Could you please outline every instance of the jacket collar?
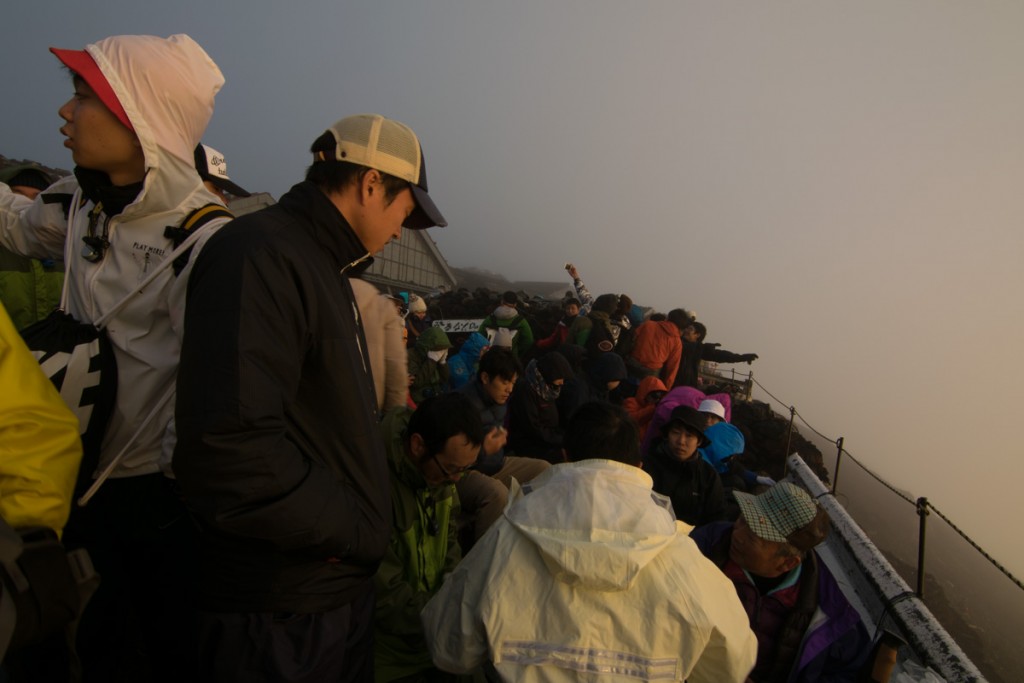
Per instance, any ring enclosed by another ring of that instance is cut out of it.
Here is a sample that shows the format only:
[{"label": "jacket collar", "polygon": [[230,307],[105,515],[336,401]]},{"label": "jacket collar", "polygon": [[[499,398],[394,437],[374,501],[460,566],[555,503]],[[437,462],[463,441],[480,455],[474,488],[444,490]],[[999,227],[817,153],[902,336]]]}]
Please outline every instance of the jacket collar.
[{"label": "jacket collar", "polygon": [[343,215],[322,191],[307,180],[295,185],[281,198],[279,205],[290,213],[300,215],[312,226],[314,239],[322,245],[345,274],[350,276],[358,274],[367,268],[373,261],[372,255],[363,245]]}]

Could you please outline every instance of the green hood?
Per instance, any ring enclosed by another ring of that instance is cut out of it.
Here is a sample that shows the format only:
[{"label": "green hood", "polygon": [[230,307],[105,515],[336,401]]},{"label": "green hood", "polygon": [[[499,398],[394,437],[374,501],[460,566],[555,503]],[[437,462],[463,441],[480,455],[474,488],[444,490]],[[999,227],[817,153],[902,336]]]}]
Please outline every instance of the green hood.
[{"label": "green hood", "polygon": [[421,333],[416,342],[416,347],[424,351],[437,350],[451,348],[452,345],[446,333],[439,327],[431,326]]}]

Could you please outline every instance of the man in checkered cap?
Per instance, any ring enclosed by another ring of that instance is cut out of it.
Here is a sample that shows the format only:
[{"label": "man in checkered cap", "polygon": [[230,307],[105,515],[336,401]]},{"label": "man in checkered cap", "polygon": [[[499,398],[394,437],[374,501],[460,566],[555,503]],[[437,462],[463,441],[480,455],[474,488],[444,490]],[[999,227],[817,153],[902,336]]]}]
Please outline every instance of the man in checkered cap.
[{"label": "man in checkered cap", "polygon": [[828,535],[829,516],[804,490],[789,482],[781,482],[757,496],[735,491],[741,514],[735,523],[717,522],[694,530],[691,535],[703,553],[732,580],[758,640],[757,662],[749,680],[759,683],[774,681],[855,681],[862,668],[870,647],[870,639],[858,613],[844,596],[836,581],[814,549]]}]

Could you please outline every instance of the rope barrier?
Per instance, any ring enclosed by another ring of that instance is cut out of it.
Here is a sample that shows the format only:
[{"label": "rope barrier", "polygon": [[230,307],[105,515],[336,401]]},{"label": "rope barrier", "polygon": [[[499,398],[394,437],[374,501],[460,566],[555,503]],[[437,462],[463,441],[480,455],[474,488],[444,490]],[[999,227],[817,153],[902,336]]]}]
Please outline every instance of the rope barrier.
[{"label": "rope barrier", "polygon": [[[1024,583],[1016,577],[963,531],[950,519],[932,504],[928,502],[927,507],[932,510],[944,521],[965,541],[978,552],[1015,585],[1019,588],[1024,589]],[[917,501],[896,488],[856,459],[845,447],[842,452],[865,472],[883,486],[908,503],[917,507]],[[838,443],[836,439],[828,437],[817,430],[794,408],[774,395],[756,379],[750,378],[758,387],[779,404],[788,410],[792,410],[804,425],[822,439],[834,443]]]},{"label": "rope barrier", "polygon": [[862,469],[862,470],[896,495],[907,502],[916,507],[916,501],[891,485],[856,459],[848,450],[844,449],[845,455]]},{"label": "rope barrier", "polygon": [[992,564],[1000,571],[1013,583],[1019,588],[1024,589],[1024,584],[1007,570],[1003,565],[990,555],[965,533],[960,529],[943,513],[929,502],[928,507],[932,510],[942,519],[958,534],[987,560]]}]

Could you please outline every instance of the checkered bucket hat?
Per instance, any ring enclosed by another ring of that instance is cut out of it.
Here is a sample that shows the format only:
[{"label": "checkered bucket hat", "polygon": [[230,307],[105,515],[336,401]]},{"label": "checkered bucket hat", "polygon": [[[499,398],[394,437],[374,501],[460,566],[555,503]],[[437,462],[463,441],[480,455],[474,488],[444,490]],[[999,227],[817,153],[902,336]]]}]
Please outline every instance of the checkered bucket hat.
[{"label": "checkered bucket hat", "polygon": [[823,540],[827,532],[827,514],[804,490],[789,482],[781,482],[757,496],[740,492],[734,493],[744,519],[754,534],[763,539],[776,542],[791,543],[804,552]]}]

